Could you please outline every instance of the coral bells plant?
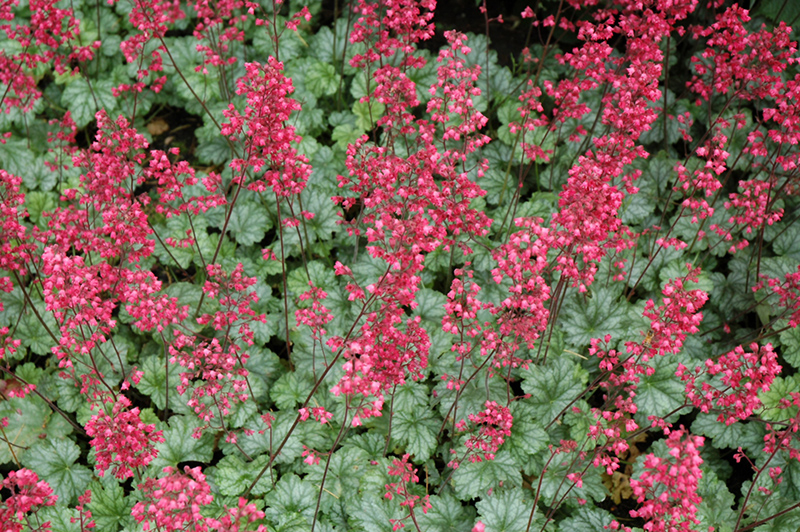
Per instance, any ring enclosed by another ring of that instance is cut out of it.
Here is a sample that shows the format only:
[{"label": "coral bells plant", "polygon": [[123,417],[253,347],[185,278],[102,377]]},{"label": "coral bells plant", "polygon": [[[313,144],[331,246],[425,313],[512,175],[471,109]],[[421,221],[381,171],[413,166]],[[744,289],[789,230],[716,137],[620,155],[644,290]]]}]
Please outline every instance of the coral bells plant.
[{"label": "coral bells plant", "polygon": [[433,532],[677,530],[785,531],[800,528],[800,149],[800,76],[793,2],[762,0],[749,9],[725,0],[562,1],[522,4],[420,0],[321,0],[68,2],[32,0],[0,4],[0,530],[20,531],[280,531]]}]

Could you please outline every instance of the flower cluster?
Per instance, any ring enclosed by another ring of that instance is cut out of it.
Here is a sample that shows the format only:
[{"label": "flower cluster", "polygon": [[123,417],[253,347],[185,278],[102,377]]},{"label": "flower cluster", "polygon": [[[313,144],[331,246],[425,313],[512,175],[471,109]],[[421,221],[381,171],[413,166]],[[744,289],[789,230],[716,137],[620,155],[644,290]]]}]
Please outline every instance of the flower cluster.
[{"label": "flower cluster", "polygon": [[301,308],[295,311],[295,315],[298,326],[302,325],[306,325],[310,327],[312,331],[312,339],[317,340],[321,340],[326,333],[325,326],[333,319],[333,315],[322,303],[327,297],[327,293],[319,288],[313,286],[313,283],[309,282],[310,289],[298,296],[301,303],[311,300],[311,308]]},{"label": "flower cluster", "polygon": [[637,478],[631,480],[631,487],[641,507],[631,511],[631,516],[645,519],[644,529],[648,532],[664,532],[674,530],[690,530],[693,524],[699,524],[697,517],[697,506],[702,500],[697,493],[698,484],[703,474],[700,466],[703,462],[699,450],[705,439],[699,436],[686,435],[686,431],[683,428],[669,432],[667,442],[669,457],[660,458],[651,453],[646,456],[644,462],[645,471]]},{"label": "flower cluster", "polygon": [[499,315],[498,321],[500,336],[512,336],[511,346],[502,346],[488,337],[482,343],[482,353],[501,347],[501,355],[502,365],[518,365],[526,362],[513,359],[509,353],[513,353],[518,345],[524,345],[531,348],[549,323],[550,313],[546,305],[551,295],[551,289],[545,277],[550,269],[548,254],[552,248],[556,246],[556,241],[548,228],[542,226],[543,220],[539,218],[521,218],[515,220],[516,226],[523,229],[512,234],[506,243],[497,247],[492,255],[499,266],[491,271],[494,281],[499,284],[506,279],[510,280],[509,295],[502,301],[500,306],[491,309],[492,314]]},{"label": "flower cluster", "polygon": [[155,443],[164,441],[161,431],[156,431],[154,424],[146,424],[141,420],[139,407],[130,408],[131,403],[124,395],[118,395],[110,416],[102,408],[88,420],[85,426],[86,434],[93,438],[90,442],[96,453],[98,475],[103,476],[108,469],[113,468],[112,474],[119,479],[125,479],[133,476],[135,470],[146,467],[158,454],[158,450],[153,447]]},{"label": "flower cluster", "polygon": [[392,464],[388,469],[389,476],[395,477],[399,477],[398,482],[394,482],[386,485],[386,489],[385,498],[391,500],[396,496],[402,499],[400,505],[408,508],[410,515],[403,519],[397,520],[390,520],[394,531],[404,528],[405,524],[402,522],[409,516],[416,522],[414,515],[414,508],[420,504],[424,514],[432,507],[429,498],[427,494],[423,497],[411,493],[410,489],[412,485],[420,480],[416,474],[417,470],[409,461],[410,454],[406,454],[400,459],[394,458]]},{"label": "flower cluster", "polygon": [[[114,94],[118,97],[125,92],[141,93],[149,84],[155,93],[159,93],[168,79],[163,73],[163,54],[167,50],[163,40],[170,27],[186,16],[178,0],[135,0],[129,14],[130,23],[137,31],[131,33],[120,44],[120,48],[129,64],[137,65],[137,81],[132,84],[123,84],[114,88]],[[151,47],[150,42],[155,42],[157,46]]]},{"label": "flower cluster", "polygon": [[[21,532],[27,529],[27,518],[30,512],[35,512],[42,507],[55,505],[57,498],[52,489],[45,481],[39,479],[36,473],[27,469],[21,469],[16,471],[11,471],[2,483],[2,488],[11,492],[0,504],[0,528],[5,532]],[[32,529],[38,532],[50,531],[50,522],[45,522]]]},{"label": "flower cluster", "polygon": [[[366,134],[348,146],[346,164],[350,175],[339,177],[339,186],[349,194],[333,198],[347,210],[360,203],[362,213],[348,225],[348,235],[366,236],[369,255],[385,262],[387,269],[380,282],[364,287],[351,283],[351,295],[370,293],[369,299],[381,302],[379,310],[368,314],[359,338],[352,338],[343,346],[340,339],[331,339],[333,348],[344,347],[345,377],[331,390],[335,393],[358,394],[375,397],[360,417],[380,414],[384,389],[405,382],[406,374],[418,379],[426,366],[430,341],[418,318],[404,319],[405,308],[416,308],[415,295],[420,287],[425,255],[441,247],[448,251],[455,245],[466,254],[472,251],[460,238],[486,236],[491,221],[471,204],[484,193],[462,168],[468,156],[489,140],[477,131],[485,125],[485,117],[474,109],[472,98],[481,92],[474,86],[480,69],[467,67],[459,55],[469,53],[464,35],[448,32],[449,47],[440,52],[437,82],[430,87],[433,97],[427,109],[433,114],[433,123],[412,117],[411,108],[418,104],[414,82],[409,82],[407,70],[423,66],[425,61],[405,57],[401,67],[381,67],[374,74],[376,86],[371,96],[386,106],[386,115],[378,122],[392,139],[385,145],[373,145]],[[441,150],[431,141],[437,134],[437,123],[445,124],[446,143]],[[386,33],[380,33],[375,50],[399,46]],[[408,153],[402,156],[388,146],[401,139],[409,145]],[[425,35],[426,18],[413,19],[420,29],[419,38]],[[392,18],[404,16],[405,11],[391,11]],[[486,164],[480,162],[477,172],[481,176]],[[336,274],[347,275],[350,271],[340,267]],[[411,50],[401,46],[403,53]]]},{"label": "flower cluster", "polygon": [[29,241],[29,236],[26,228],[19,220],[27,215],[23,206],[25,197],[20,190],[22,179],[9,173],[5,170],[0,169],[0,268],[4,271],[13,271],[24,274],[25,270],[24,265],[27,261],[26,254],[32,250],[33,246]]},{"label": "flower cluster", "polygon": [[[705,368],[696,367],[693,373],[680,363],[675,374],[686,382],[686,395],[688,400],[703,412],[709,412],[713,407],[720,411],[716,419],[728,425],[747,418],[762,405],[758,393],[768,391],[770,386],[782,368],[777,362],[777,356],[771,344],[759,347],[758,343],[752,343],[748,352],[741,346],[715,360],[706,360]],[[704,374],[711,377],[718,376],[719,386],[714,381],[704,382],[698,387],[695,380]]]},{"label": "flower cluster", "polygon": [[[150,478],[138,486],[144,500],[135,504],[130,513],[145,531],[154,530],[165,532],[176,532],[186,530],[198,532],[244,532],[250,529],[250,524],[264,517],[264,512],[259,511],[254,505],[243,498],[239,499],[238,506],[234,508],[224,507],[224,515],[219,519],[205,517],[200,510],[214,501],[210,486],[199,467],[192,468],[185,466],[182,472],[167,466],[163,471],[166,475],[158,479]],[[266,526],[260,525],[252,532],[266,532]]]},{"label": "flower cluster", "polygon": [[191,468],[185,465],[183,473],[170,467],[163,468],[166,476],[157,479],[149,478],[139,487],[144,499],[132,507],[131,514],[145,531],[156,530],[167,532],[178,532],[188,528],[198,532],[208,532],[206,519],[199,510],[213,501],[211,489],[199,467]]},{"label": "flower cluster", "polygon": [[382,57],[389,57],[399,50],[406,56],[406,64],[419,64],[416,59],[412,60],[415,44],[422,40],[427,40],[433,36],[433,25],[429,23],[433,17],[433,11],[436,7],[436,0],[382,0],[378,2],[369,2],[365,0],[359,0],[354,10],[360,15],[353,28],[350,38],[350,43],[368,43],[374,46],[368,46],[366,53],[355,55],[351,61],[351,65],[358,68],[380,61]]},{"label": "flower cluster", "polygon": [[[467,449],[467,457],[470,462],[480,462],[484,460],[493,460],[497,451],[511,433],[513,422],[513,417],[508,407],[504,407],[493,401],[486,401],[485,409],[477,414],[469,414],[468,419],[477,428],[477,433],[470,436],[464,444]],[[462,419],[456,426],[457,431],[463,432],[467,430],[467,423]],[[448,463],[449,467],[458,468],[461,461],[456,459]],[[457,453],[456,449],[451,451],[453,455]]]},{"label": "flower cluster", "polygon": [[708,300],[708,294],[702,290],[688,288],[689,283],[697,283],[700,270],[687,263],[686,267],[688,271],[685,277],[673,279],[667,282],[662,291],[662,303],[657,309],[652,299],[646,303],[643,315],[651,321],[650,332],[646,342],[637,343],[633,342],[626,344],[628,352],[637,356],[641,355],[641,361],[645,362],[655,355],[664,355],[670,353],[679,353],[686,339],[687,335],[697,333],[704,314],[700,310]]},{"label": "flower cluster", "polygon": [[[100,40],[89,45],[70,48],[71,44],[79,42],[79,22],[72,9],[57,6],[58,2],[54,0],[32,0],[29,2],[30,20],[25,20],[15,15],[12,10],[19,2],[5,1],[0,8],[0,31],[16,45],[0,55],[0,83],[6,87],[0,102],[5,113],[16,107],[25,112],[31,111],[42,93],[37,86],[37,68],[52,62],[57,73],[61,74],[72,71],[68,63],[92,60],[94,50],[100,47]],[[61,47],[69,48],[69,53],[62,52]]]},{"label": "flower cluster", "polygon": [[767,278],[756,286],[755,289],[762,288],[765,283],[771,292],[778,296],[778,305],[784,309],[783,312],[787,317],[789,327],[796,328],[800,325],[800,264],[796,271],[786,273],[783,279],[777,278]]},{"label": "flower cluster", "polygon": [[278,197],[287,197],[298,194],[304,189],[311,169],[306,158],[298,153],[292,145],[300,140],[293,126],[286,125],[292,113],[301,109],[300,104],[288,96],[294,91],[291,79],[283,74],[283,64],[271,56],[267,64],[249,63],[245,64],[246,74],[237,81],[237,94],[247,97],[247,106],[242,114],[231,104],[223,114],[230,121],[222,125],[221,133],[233,142],[239,143],[243,137],[244,152],[242,156],[237,156],[231,163],[231,168],[239,174],[236,182],[245,183],[245,174],[251,170],[255,175],[247,185],[250,190],[262,192],[269,186]]}]

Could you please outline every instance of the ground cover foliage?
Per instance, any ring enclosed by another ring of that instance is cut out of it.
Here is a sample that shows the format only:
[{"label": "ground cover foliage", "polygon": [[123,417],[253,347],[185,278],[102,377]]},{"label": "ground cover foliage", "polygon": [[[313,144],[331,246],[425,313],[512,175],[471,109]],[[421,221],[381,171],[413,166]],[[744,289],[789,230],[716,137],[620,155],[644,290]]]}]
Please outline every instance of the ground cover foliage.
[{"label": "ground cover foliage", "polygon": [[0,3],[0,222],[0,529],[14,531],[416,531],[793,530],[800,527],[800,207],[800,76],[790,23],[798,16],[793,2],[763,1],[750,10],[718,0],[576,1],[466,5],[478,18],[478,32],[460,33],[457,14],[431,0],[276,1],[82,0],[7,0]]}]

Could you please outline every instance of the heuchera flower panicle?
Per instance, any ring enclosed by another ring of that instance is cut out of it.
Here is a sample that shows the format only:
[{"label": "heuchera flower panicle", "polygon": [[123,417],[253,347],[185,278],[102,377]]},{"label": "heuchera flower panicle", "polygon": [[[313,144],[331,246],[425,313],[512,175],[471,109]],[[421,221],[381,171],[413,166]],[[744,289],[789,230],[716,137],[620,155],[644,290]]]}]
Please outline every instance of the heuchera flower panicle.
[{"label": "heuchera flower panicle", "polygon": [[631,511],[631,516],[645,519],[644,529],[649,532],[686,531],[692,530],[694,525],[701,523],[697,517],[697,506],[702,500],[697,491],[702,472],[700,466],[703,462],[699,449],[704,443],[704,437],[687,434],[684,428],[669,431],[667,441],[668,457],[660,458],[651,453],[646,456],[644,462],[644,472],[637,478],[631,480],[631,487],[639,503],[642,503],[639,509]]},{"label": "heuchera flower panicle", "polygon": [[[54,495],[52,489],[47,482],[40,480],[35,472],[27,469],[21,469],[9,472],[1,487],[11,493],[0,504],[0,528],[5,532],[21,532],[28,529],[26,525],[30,512],[35,512],[42,507],[55,505],[58,497]],[[36,532],[50,531],[50,522],[45,522],[36,527]]]},{"label": "heuchera flower panicle", "polygon": [[113,405],[110,415],[102,408],[84,425],[87,435],[93,438],[90,442],[95,451],[99,476],[103,476],[108,469],[112,469],[113,475],[119,479],[125,479],[133,476],[136,469],[145,467],[159,454],[153,444],[164,441],[161,431],[156,431],[154,424],[146,424],[141,420],[139,407],[130,408],[131,403],[124,395],[117,395],[117,402]]}]

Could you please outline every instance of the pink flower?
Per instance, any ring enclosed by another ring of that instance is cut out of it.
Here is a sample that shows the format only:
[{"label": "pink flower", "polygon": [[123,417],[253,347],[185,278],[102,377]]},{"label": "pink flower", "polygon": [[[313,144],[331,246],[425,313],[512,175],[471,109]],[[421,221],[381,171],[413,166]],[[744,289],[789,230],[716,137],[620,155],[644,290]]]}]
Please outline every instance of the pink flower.
[{"label": "pink flower", "polygon": [[248,189],[262,193],[269,186],[277,196],[286,197],[298,194],[305,188],[311,169],[305,156],[299,154],[294,146],[300,139],[295,132],[295,128],[288,123],[292,113],[301,109],[300,104],[288,96],[295,90],[291,80],[283,74],[283,64],[270,55],[267,64],[249,63],[245,65],[245,74],[237,82],[237,94],[245,96],[248,102],[242,114],[232,105],[222,113],[229,121],[222,125],[222,134],[234,142],[244,142],[245,148],[242,157],[236,158],[229,164],[240,181],[248,173],[248,168],[259,177],[246,185]]},{"label": "pink flower", "polygon": [[[502,406],[493,401],[486,401],[484,410],[477,414],[468,415],[469,421],[477,428],[477,433],[470,436],[465,443],[467,454],[460,459],[454,459],[447,466],[456,469],[462,460],[467,459],[471,462],[480,462],[484,460],[493,460],[497,451],[511,433],[513,418],[508,407]],[[457,430],[464,431],[468,429],[467,425],[462,419],[457,425]],[[450,451],[454,454],[458,452],[454,450]]]},{"label": "pink flower", "polygon": [[145,501],[136,503],[130,512],[138,523],[143,523],[144,531],[155,530],[162,532],[176,532],[189,529],[195,532],[208,532],[208,524],[206,519],[199,510],[213,501],[210,488],[200,467],[192,468],[185,466],[183,474],[170,467],[163,468],[167,476],[157,479],[149,478],[139,486]]},{"label": "pink flower", "polygon": [[137,469],[146,467],[157,455],[158,451],[154,447],[155,443],[164,441],[161,431],[156,431],[153,424],[146,424],[141,421],[138,407],[129,410],[131,403],[125,396],[119,394],[110,416],[101,406],[98,413],[92,416],[85,426],[87,435],[93,438],[90,442],[96,453],[98,474],[102,477],[108,469],[113,467],[113,473],[116,478],[121,479],[132,477]]},{"label": "pink flower", "polygon": [[686,431],[682,428],[668,433],[667,445],[670,457],[658,458],[651,453],[646,456],[644,462],[645,470],[640,477],[631,480],[631,487],[641,506],[638,510],[631,510],[631,516],[645,519],[644,529],[649,532],[663,532],[669,530],[688,530],[692,525],[701,522],[696,518],[697,506],[702,500],[697,491],[699,481],[702,477],[700,466],[703,462],[699,450],[705,440],[701,437],[689,435],[684,439]]},{"label": "pink flower", "polygon": [[[391,500],[396,496],[402,499],[400,505],[408,508],[410,514],[406,517],[412,517],[415,507],[421,503],[421,508],[425,514],[432,507],[429,500],[429,495],[421,496],[412,494],[409,490],[409,484],[418,482],[419,478],[416,474],[417,470],[409,461],[410,454],[406,454],[400,459],[394,458],[392,464],[388,468],[388,474],[393,477],[399,477],[399,481],[385,485],[386,491],[385,498]],[[397,530],[404,527],[404,518],[399,520],[391,519],[390,521],[393,525],[393,530]]]},{"label": "pink flower", "polygon": [[[749,346],[750,352],[746,352],[742,346],[738,346],[732,351],[715,360],[711,359],[706,360],[704,368],[695,368],[694,372],[690,372],[681,364],[676,373],[686,383],[686,394],[688,399],[703,412],[708,412],[713,408],[720,410],[717,420],[728,425],[746,419],[762,406],[758,394],[769,390],[774,378],[780,373],[782,368],[777,362],[777,356],[770,343],[760,348],[756,342]],[[695,381],[704,374],[712,377],[717,376],[722,386],[715,385],[715,378],[698,386]]]},{"label": "pink flower", "polygon": [[[4,494],[5,498],[0,504],[0,528],[5,532],[21,532],[27,529],[26,514],[41,507],[55,505],[57,497],[47,483],[39,480],[37,474],[27,469],[21,469],[17,471],[11,471],[3,481],[1,486],[11,494]],[[45,522],[36,530],[43,532],[50,530],[50,522]]]}]

